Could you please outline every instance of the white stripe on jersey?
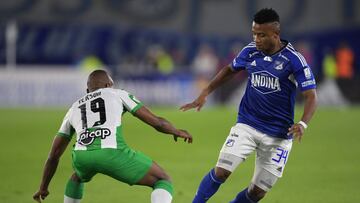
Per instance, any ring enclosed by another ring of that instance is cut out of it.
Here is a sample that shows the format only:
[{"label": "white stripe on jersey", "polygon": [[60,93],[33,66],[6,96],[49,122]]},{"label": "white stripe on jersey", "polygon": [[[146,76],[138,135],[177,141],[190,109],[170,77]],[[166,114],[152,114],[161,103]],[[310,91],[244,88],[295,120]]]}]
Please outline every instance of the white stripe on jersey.
[{"label": "white stripe on jersey", "polygon": [[250,43],[243,48],[251,47],[255,47],[256,46],[255,42],[252,42]]},{"label": "white stripe on jersey", "polygon": [[292,44],[289,42],[288,41],[287,47],[294,51],[296,51]]},{"label": "white stripe on jersey", "polygon": [[287,49],[297,57],[301,63],[303,67],[304,67],[308,66],[306,62],[306,61],[301,54],[295,51],[294,51],[288,47],[285,48]]},{"label": "white stripe on jersey", "polygon": [[243,49],[239,52],[238,56],[239,56],[241,52],[244,52],[242,51],[248,48],[251,48],[256,47],[255,42],[252,42],[247,45],[248,46],[243,47]]}]

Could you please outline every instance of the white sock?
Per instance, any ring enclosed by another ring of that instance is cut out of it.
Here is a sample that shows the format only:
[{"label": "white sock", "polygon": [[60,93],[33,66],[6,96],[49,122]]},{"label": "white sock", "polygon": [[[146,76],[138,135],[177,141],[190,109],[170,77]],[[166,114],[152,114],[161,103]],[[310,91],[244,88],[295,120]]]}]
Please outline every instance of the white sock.
[{"label": "white sock", "polygon": [[160,189],[155,189],[151,194],[151,203],[171,203],[172,199],[172,195],[167,191],[163,189],[159,188]]},{"label": "white sock", "polygon": [[64,196],[64,203],[80,203],[80,199],[74,199],[65,195]]}]

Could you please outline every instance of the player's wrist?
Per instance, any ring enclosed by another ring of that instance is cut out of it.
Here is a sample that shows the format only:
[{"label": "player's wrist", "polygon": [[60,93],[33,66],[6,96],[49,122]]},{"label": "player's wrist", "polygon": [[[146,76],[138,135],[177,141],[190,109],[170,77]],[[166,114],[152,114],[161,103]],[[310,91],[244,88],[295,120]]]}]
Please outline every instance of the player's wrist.
[{"label": "player's wrist", "polygon": [[206,98],[209,94],[211,92],[207,89],[204,89],[201,94],[200,97]]},{"label": "player's wrist", "polygon": [[39,189],[39,191],[47,191],[48,190],[48,186],[43,186],[41,185]]},{"label": "player's wrist", "polygon": [[309,128],[308,127],[308,126],[305,122],[301,120],[301,121],[298,122],[298,124],[299,124],[305,129]]}]

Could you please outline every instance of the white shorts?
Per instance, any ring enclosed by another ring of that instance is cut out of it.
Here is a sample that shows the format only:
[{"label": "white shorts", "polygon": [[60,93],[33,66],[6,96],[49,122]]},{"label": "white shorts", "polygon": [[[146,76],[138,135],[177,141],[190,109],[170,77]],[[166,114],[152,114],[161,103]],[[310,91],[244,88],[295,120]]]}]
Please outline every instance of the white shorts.
[{"label": "white shorts", "polygon": [[216,166],[227,170],[233,172],[241,162],[243,162],[252,152],[256,150],[256,157],[255,170],[252,182],[254,184],[266,191],[268,191],[282,175],[292,146],[292,139],[283,139],[269,136],[245,124],[239,123],[232,127],[228,136],[220,152],[219,158]]}]

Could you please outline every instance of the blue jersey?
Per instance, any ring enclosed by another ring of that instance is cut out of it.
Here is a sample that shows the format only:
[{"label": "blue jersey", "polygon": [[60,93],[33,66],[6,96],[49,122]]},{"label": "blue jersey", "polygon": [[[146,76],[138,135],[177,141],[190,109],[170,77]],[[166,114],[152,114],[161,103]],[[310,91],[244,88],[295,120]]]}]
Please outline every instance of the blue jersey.
[{"label": "blue jersey", "polygon": [[238,118],[237,122],[247,124],[264,133],[270,136],[288,139],[292,137],[287,135],[288,129],[294,122],[294,110],[296,91],[298,85],[302,91],[310,89],[316,88],[316,83],[312,71],[301,54],[295,50],[291,44],[286,41],[281,41],[287,45],[273,55],[266,55],[262,52],[256,49],[255,43],[253,42],[244,47],[232,63],[232,69],[236,71],[245,70],[248,72],[248,77],[247,88],[239,106]]}]

